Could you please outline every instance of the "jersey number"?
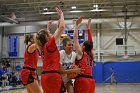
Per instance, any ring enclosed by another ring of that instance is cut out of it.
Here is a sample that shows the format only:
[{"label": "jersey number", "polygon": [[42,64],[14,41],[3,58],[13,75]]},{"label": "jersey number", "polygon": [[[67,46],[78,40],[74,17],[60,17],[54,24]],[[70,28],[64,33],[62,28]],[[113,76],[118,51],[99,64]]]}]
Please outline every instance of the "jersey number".
[{"label": "jersey number", "polygon": [[87,58],[87,64],[88,66],[92,66],[93,64],[92,63],[93,61],[89,58]]}]

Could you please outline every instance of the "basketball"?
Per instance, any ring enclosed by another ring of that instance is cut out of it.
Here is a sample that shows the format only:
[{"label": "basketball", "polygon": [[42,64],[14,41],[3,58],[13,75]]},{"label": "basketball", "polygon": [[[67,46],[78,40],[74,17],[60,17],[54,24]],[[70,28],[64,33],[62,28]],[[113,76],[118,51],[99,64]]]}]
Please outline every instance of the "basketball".
[{"label": "basketball", "polygon": [[[73,79],[76,77],[77,77],[78,74],[74,72],[72,73],[68,73],[67,76],[68,78]],[[78,68],[78,66],[74,64],[72,64],[69,69],[74,69]]]}]

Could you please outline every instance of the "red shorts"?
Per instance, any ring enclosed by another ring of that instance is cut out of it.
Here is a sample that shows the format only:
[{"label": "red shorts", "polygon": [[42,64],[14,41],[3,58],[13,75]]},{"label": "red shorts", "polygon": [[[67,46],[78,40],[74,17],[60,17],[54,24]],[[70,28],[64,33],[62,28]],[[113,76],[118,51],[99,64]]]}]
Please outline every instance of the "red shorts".
[{"label": "red shorts", "polygon": [[42,88],[44,92],[42,93],[60,93],[60,89],[62,81],[62,78],[60,74],[56,73],[48,73],[46,74],[42,74],[41,77],[41,82]]},{"label": "red shorts", "polygon": [[74,83],[74,93],[95,93],[95,80],[91,78],[89,78],[80,77],[76,79]]},{"label": "red shorts", "polygon": [[27,69],[22,69],[20,73],[22,83],[24,84],[22,85],[26,85],[34,82],[34,79],[38,80],[37,79],[35,72],[36,71],[31,71]]}]

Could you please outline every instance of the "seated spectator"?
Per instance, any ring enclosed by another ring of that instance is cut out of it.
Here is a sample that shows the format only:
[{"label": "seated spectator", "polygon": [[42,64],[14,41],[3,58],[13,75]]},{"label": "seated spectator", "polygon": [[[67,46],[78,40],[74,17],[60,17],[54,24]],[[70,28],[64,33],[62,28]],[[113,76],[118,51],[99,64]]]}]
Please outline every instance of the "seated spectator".
[{"label": "seated spectator", "polygon": [[20,75],[18,73],[17,78],[17,83],[18,85],[22,84]]},{"label": "seated spectator", "polygon": [[14,88],[17,84],[17,77],[15,73],[13,72],[10,79],[10,86],[11,84]]},{"label": "seated spectator", "polygon": [[4,87],[9,85],[8,76],[6,74],[6,73],[2,75],[2,86]]},{"label": "seated spectator", "polygon": [[0,76],[1,78],[4,73],[3,67],[1,65],[0,68]]}]

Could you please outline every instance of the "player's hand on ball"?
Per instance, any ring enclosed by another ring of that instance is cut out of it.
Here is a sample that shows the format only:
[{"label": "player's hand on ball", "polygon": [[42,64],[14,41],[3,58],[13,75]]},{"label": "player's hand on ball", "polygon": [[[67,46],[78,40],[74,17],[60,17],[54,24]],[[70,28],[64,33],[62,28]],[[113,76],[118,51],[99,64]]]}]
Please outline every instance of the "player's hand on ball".
[{"label": "player's hand on ball", "polygon": [[70,71],[72,72],[67,74],[68,78],[72,79],[77,77],[79,73],[80,74],[82,70],[82,69],[77,66],[78,65],[72,64],[69,69],[72,70]]}]

